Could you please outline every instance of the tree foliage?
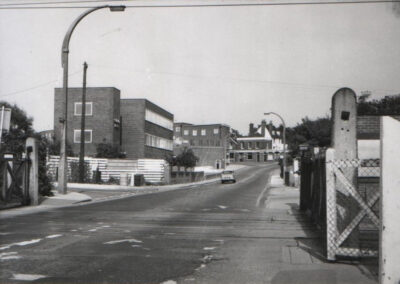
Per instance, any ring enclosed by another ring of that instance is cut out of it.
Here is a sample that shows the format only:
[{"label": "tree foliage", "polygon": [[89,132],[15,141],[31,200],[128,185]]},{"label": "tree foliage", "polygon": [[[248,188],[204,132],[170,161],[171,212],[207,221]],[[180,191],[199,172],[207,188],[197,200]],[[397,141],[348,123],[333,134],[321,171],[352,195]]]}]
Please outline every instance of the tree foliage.
[{"label": "tree foliage", "polygon": [[357,111],[358,115],[400,115],[400,93],[399,95],[387,96],[381,99],[368,100],[368,97],[364,97],[360,96],[358,99]]},{"label": "tree foliage", "polygon": [[175,156],[170,155],[166,156],[166,161],[170,164],[168,165],[173,166],[184,167],[186,171],[186,169],[195,167],[199,159],[193,152],[193,150],[187,147],[185,147],[179,155]]},{"label": "tree foliage", "polygon": [[195,167],[197,162],[198,162],[199,158],[194,154],[192,149],[188,148],[184,148],[182,152],[177,156],[177,165],[185,168],[185,171],[187,168],[191,168]]},{"label": "tree foliage", "polygon": [[325,147],[330,146],[331,142],[331,120],[329,116],[326,116],[312,120],[307,117],[303,118],[301,123],[299,123],[294,127],[287,129],[287,140],[288,146],[291,151],[292,155],[295,156],[298,154],[299,144],[308,144],[312,146]]}]

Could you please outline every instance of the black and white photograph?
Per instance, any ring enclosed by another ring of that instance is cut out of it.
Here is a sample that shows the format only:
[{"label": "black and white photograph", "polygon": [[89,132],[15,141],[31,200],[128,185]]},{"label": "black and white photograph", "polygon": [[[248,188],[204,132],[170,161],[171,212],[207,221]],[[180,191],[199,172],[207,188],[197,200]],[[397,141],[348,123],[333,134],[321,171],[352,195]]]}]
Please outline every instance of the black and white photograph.
[{"label": "black and white photograph", "polygon": [[400,0],[0,0],[0,283],[90,284],[400,284]]}]

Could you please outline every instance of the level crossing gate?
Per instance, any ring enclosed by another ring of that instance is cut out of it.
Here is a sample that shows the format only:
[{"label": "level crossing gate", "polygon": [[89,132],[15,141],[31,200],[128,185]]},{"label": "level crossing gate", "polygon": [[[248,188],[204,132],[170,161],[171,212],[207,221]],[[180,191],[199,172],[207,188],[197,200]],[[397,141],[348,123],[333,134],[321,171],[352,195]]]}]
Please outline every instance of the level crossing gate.
[{"label": "level crossing gate", "polygon": [[[380,198],[379,181],[380,171],[379,164],[379,160],[362,160],[358,159],[342,160],[336,160],[334,157],[334,149],[328,149],[326,155],[326,210],[327,260],[335,260],[337,256],[357,257],[368,256],[378,256],[378,250],[377,243],[371,237],[369,241],[365,236],[368,232],[377,235],[380,227],[378,198]],[[363,180],[368,181],[363,188],[360,184]],[[360,239],[367,239],[362,246]]]},{"label": "level crossing gate", "polygon": [[15,155],[7,154],[0,158],[1,172],[1,177],[0,175],[1,183],[1,199],[5,204],[14,203],[25,205],[30,204],[29,188],[29,184],[31,161],[28,154],[20,158],[16,158]]}]

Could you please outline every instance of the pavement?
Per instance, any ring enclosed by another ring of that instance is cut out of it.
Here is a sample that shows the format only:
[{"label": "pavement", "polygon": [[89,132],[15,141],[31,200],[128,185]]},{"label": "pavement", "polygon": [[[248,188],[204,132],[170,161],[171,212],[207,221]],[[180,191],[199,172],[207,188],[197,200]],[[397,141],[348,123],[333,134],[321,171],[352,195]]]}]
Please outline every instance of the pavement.
[{"label": "pavement", "polygon": [[[209,183],[151,194],[116,199],[105,202],[94,202],[107,197],[108,191],[88,191],[84,194],[93,194],[92,201],[75,204],[67,208],[2,220],[1,228],[0,261],[2,265],[0,283],[21,283],[19,279],[34,279],[36,283],[162,283],[167,284],[186,283],[243,283],[302,284],[377,283],[377,264],[373,261],[350,260],[334,263],[327,262],[324,257],[323,238],[306,216],[298,209],[299,189],[285,186],[272,165],[245,168],[237,174],[238,183],[231,184]],[[71,200],[80,196],[72,194]]]}]

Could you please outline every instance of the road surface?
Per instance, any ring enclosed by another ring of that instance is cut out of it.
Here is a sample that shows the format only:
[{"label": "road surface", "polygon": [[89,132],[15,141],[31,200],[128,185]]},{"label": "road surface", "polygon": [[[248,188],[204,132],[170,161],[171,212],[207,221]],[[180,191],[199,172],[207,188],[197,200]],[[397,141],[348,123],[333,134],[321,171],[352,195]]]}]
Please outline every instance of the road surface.
[{"label": "road surface", "polygon": [[[0,283],[15,283],[30,281],[37,283],[230,283],[258,283],[269,282],[271,277],[268,273],[269,266],[274,265],[273,257],[281,259],[282,251],[282,241],[294,246],[292,227],[289,231],[274,230],[274,225],[280,220],[275,220],[266,208],[269,180],[272,172],[277,173],[278,166],[274,164],[264,164],[247,168],[237,173],[237,184],[221,184],[217,183],[172,191],[139,196],[99,203],[88,204],[1,220],[0,250],[1,260]],[[302,228],[295,228],[302,236]]]}]

